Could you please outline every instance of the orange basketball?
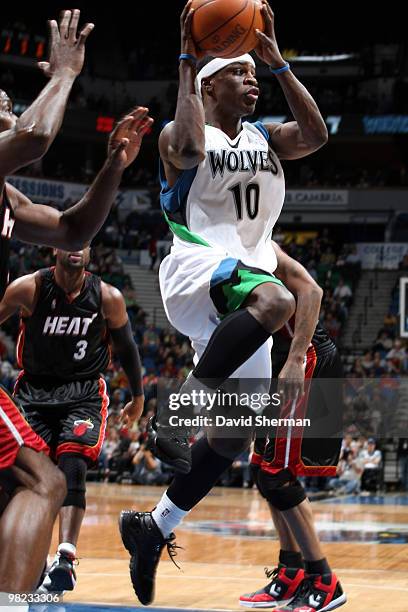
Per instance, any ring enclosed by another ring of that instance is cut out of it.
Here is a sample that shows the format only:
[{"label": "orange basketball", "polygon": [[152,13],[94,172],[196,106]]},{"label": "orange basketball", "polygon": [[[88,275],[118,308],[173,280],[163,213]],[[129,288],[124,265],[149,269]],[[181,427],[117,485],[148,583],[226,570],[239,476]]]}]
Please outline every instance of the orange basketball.
[{"label": "orange basketball", "polygon": [[254,29],[264,30],[264,23],[261,11],[261,0],[193,0],[191,8],[195,9],[192,21],[192,33],[194,41],[200,50],[211,56],[227,58],[235,57],[251,51],[257,45],[258,41]]}]

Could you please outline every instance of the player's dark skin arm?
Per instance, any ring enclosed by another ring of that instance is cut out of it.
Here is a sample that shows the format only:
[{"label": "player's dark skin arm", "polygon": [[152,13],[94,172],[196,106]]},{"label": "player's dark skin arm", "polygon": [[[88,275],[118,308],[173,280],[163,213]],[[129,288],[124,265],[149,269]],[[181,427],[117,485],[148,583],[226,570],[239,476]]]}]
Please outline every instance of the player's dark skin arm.
[{"label": "player's dark skin arm", "polygon": [[[102,311],[107,323],[109,329],[113,330],[122,328],[128,324],[128,318],[125,301],[120,291],[112,286],[102,282]],[[121,417],[122,422],[130,425],[142,415],[144,404],[144,397],[143,392],[133,397],[122,410]],[[128,359],[124,359],[126,352],[132,353],[137,346],[133,336],[127,340],[127,346],[115,347],[115,342],[112,338],[113,352],[116,349],[119,359],[127,377],[130,379],[134,373],[129,371],[127,364]],[[140,386],[142,389],[142,384],[140,380]]]},{"label": "player's dark skin arm", "polygon": [[38,273],[33,273],[19,278],[9,284],[1,302],[0,303],[0,325],[3,323],[19,310],[21,310],[23,316],[30,316],[34,310],[37,298],[37,294],[38,288],[37,283]]},{"label": "player's dark skin arm", "polygon": [[80,14],[80,10],[62,11],[59,27],[55,20],[49,21],[50,33],[50,57],[48,62],[42,62],[38,65],[50,80],[30,107],[16,120],[11,111],[11,102],[5,94],[2,99],[0,111],[6,121],[8,114],[10,119],[10,128],[0,133],[0,175],[3,179],[8,174],[43,156],[55,138],[60,128],[64,114],[68,97],[75,79],[81,71],[83,66],[85,50],[85,41],[93,28],[93,24],[87,24],[77,37],[77,30]]},{"label": "player's dark skin arm", "polygon": [[[166,176],[170,186],[174,184],[181,170],[189,169],[195,167],[205,158],[205,119],[202,101],[195,91],[195,80],[197,73],[194,61],[182,60],[179,67],[179,85],[177,105],[175,119],[163,129],[159,139],[159,145],[160,155],[166,168]],[[196,57],[200,56],[191,37],[191,24],[193,13],[190,0],[186,5],[180,18],[181,32],[181,53],[188,53]]]},{"label": "player's dark skin arm", "polygon": [[50,206],[34,204],[24,195],[11,185],[7,184],[7,191],[15,216],[15,236],[25,242],[44,245],[68,251],[80,250],[89,244],[103,224],[110,210],[124,171],[135,159],[139,153],[143,137],[150,128],[154,120],[147,116],[148,109],[138,106],[132,113],[121,120],[112,133],[109,140],[107,160],[91,186],[79,202],[62,213]]},{"label": "player's dark skin arm", "polygon": [[[284,124],[270,124],[266,126],[270,134],[272,147],[281,159],[297,159],[310,154],[323,146],[328,141],[328,134],[326,126],[315,101],[307,90],[289,70],[275,77],[279,82],[295,120]],[[262,12],[265,23],[265,32],[256,31],[259,43],[256,49],[257,56],[274,69],[284,66],[285,62],[281,55],[276,39],[274,28],[274,14],[269,4],[263,0]]]},{"label": "player's dark skin arm", "polygon": [[298,393],[299,398],[304,392],[304,358],[312,338],[318,321],[323,291],[301,264],[290,257],[273,241],[273,247],[277,256],[278,266],[274,273],[296,297],[295,329],[288,356],[285,365],[279,374],[279,391],[284,394],[285,399],[293,400]]}]

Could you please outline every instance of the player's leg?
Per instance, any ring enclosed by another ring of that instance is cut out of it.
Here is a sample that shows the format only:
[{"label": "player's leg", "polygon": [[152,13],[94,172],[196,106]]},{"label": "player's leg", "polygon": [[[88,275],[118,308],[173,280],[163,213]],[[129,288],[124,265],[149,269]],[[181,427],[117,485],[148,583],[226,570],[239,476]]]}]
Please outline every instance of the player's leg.
[{"label": "player's leg", "polygon": [[226,316],[217,327],[209,341],[205,350],[193,372],[193,377],[204,382],[213,389],[217,388],[228,378],[261,347],[273,333],[283,325],[293,314],[295,310],[295,301],[293,296],[283,285],[270,282],[266,282],[255,287],[236,311]]},{"label": "player's leg", "polygon": [[179,525],[192,508],[196,506],[210,491],[228,467],[232,465],[234,458],[249,446],[250,440],[237,439],[213,440],[203,437],[192,445],[192,470],[186,474],[178,473],[152,512],[122,511],[119,522],[123,543],[131,555],[130,574],[135,593],[142,604],[147,605],[153,601],[156,571],[163,548],[167,545],[169,555],[173,557],[175,549],[173,530]]},{"label": "player's leg", "polygon": [[[249,446],[253,433],[251,428],[235,428],[231,433],[231,437],[225,437],[225,431],[210,426],[207,431],[208,438],[202,438],[192,446],[192,470],[186,474],[178,474],[152,513],[121,512],[120,529],[123,541],[131,556],[131,578],[136,594],[145,605],[153,600],[155,574],[162,550],[167,543],[171,549],[174,536],[173,531],[191,509],[205,497],[226,469],[232,465],[234,458]],[[271,373],[270,347],[268,343],[262,347],[241,367],[240,374],[244,378],[248,379],[258,377],[269,384]],[[242,380],[232,379],[227,383],[229,391],[241,388]],[[231,406],[228,410],[235,411],[235,407]],[[226,409],[221,405],[220,410]]]},{"label": "player's leg", "polygon": [[[275,527],[279,538],[280,546],[279,560],[275,565],[274,569],[265,568],[265,574],[270,580],[265,586],[254,592],[244,594],[240,596],[240,604],[245,607],[256,608],[276,607],[278,605],[290,603],[304,578],[303,559],[298,545],[289,527],[281,513],[268,503]],[[256,484],[260,493],[262,494],[258,484],[258,477],[260,470],[266,440],[257,438],[251,460],[251,472],[253,480]]]},{"label": "player's leg", "polygon": [[[272,461],[263,462],[258,480],[263,495],[274,508],[282,514],[298,544],[303,557],[306,575],[304,583],[290,604],[278,608],[279,611],[297,610],[308,606],[318,610],[331,610],[346,603],[346,597],[338,580],[325,557],[315,526],[312,508],[302,486],[292,474],[301,473],[303,462],[306,458],[302,453],[302,438],[293,439],[287,438],[285,447],[280,444],[281,440],[276,440],[274,453],[266,451],[265,455],[266,459],[273,457]],[[305,395],[296,405],[295,412],[297,417],[311,416],[311,411],[316,415],[326,406],[335,411],[332,425],[337,430],[338,411],[341,415],[341,384],[335,387],[329,384],[320,386],[314,384],[311,390],[309,386]],[[317,363],[311,369],[309,359],[306,366],[306,375],[317,377],[333,376],[333,381],[340,371],[338,357],[334,351],[330,356],[317,359]],[[318,474],[327,472],[327,458],[322,456],[319,444],[315,444],[318,448],[308,456],[315,459],[314,471]],[[292,459],[287,469],[279,469],[282,465],[281,455],[288,453],[288,448],[292,449],[289,455]],[[337,440],[334,438],[334,456],[338,457]],[[329,445],[330,454],[333,446]],[[308,440],[309,443],[317,440]],[[331,469],[335,470],[335,464]]]},{"label": "player's leg", "polygon": [[59,516],[59,543],[55,558],[40,589],[45,592],[60,592],[74,589],[76,582],[76,573],[74,568],[79,535],[86,508],[86,477],[88,465],[97,462],[101,450],[105,432],[108,401],[105,381],[100,379],[93,381],[83,381],[64,385],[64,395],[59,389],[58,396],[65,397],[64,417],[60,419],[58,445],[56,451],[58,466],[65,476],[67,484],[67,492]]},{"label": "player's leg", "polygon": [[303,556],[306,575],[306,580],[293,599],[288,605],[284,605],[278,610],[296,610],[301,607],[310,605],[310,598],[313,598],[313,606],[317,610],[331,609],[345,603],[346,599],[340,584],[331,569],[324,555],[315,527],[311,505],[305,494],[302,485],[290,475],[289,469],[273,474],[260,470],[259,484],[264,496],[270,504],[281,513],[295,538]]},{"label": "player's leg", "polygon": [[64,477],[46,456],[23,446],[18,452],[13,466],[7,470],[7,481],[14,480],[16,487],[0,519],[0,592],[30,592],[36,587],[46,559],[51,538],[54,521],[65,496],[66,487]]},{"label": "player's leg", "polygon": [[81,526],[85,514],[86,502],[86,484],[87,462],[80,454],[70,453],[62,453],[58,460],[58,466],[65,477],[67,485],[67,492],[59,514],[59,544],[54,560],[45,577],[39,590],[45,593],[73,590],[76,583],[76,573],[74,568],[76,557],[76,549]]},{"label": "player's leg", "polygon": [[48,452],[47,444],[32,430],[12,399],[4,390],[0,388],[0,485],[8,497],[8,501],[1,515],[0,522],[0,591],[17,592],[34,590],[44,566],[55,518],[66,491],[65,478],[44,453]]},{"label": "player's leg", "polygon": [[[232,375],[269,339],[272,333],[281,327],[291,317],[295,310],[295,301],[293,296],[274,275],[246,266],[241,261],[231,258],[221,260],[211,273],[204,287],[200,286],[199,293],[205,307],[205,294],[210,284],[210,295],[212,306],[222,319],[213,332],[195,368],[181,388],[180,393],[187,394],[199,390],[216,390]],[[188,472],[191,467],[191,459],[187,441],[190,433],[185,427],[176,429],[169,426],[166,419],[156,421],[157,438],[155,442],[157,456],[174,467],[178,471]],[[172,317],[171,309],[172,299],[164,300],[167,305],[167,312],[174,325],[183,331],[182,322],[178,325],[177,315]],[[183,408],[183,416],[191,416],[193,405]],[[199,314],[201,307],[199,303],[191,302]],[[167,290],[163,287],[168,279],[161,279],[162,294]],[[203,323],[197,325],[201,329],[198,335],[202,334]],[[191,338],[198,337],[193,333],[189,333]],[[206,312],[202,312],[204,317],[208,316]]]}]

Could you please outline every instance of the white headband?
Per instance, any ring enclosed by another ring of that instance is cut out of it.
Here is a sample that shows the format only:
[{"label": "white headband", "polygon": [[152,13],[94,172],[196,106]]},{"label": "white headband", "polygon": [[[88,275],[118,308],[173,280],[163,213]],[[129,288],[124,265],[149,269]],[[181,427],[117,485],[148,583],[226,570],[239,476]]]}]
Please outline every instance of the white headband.
[{"label": "white headband", "polygon": [[256,66],[254,60],[250,54],[245,54],[238,57],[232,58],[216,58],[212,60],[201,69],[196,78],[195,83],[196,93],[202,98],[201,86],[203,78],[207,78],[229,65],[233,63],[251,63],[255,69]]}]

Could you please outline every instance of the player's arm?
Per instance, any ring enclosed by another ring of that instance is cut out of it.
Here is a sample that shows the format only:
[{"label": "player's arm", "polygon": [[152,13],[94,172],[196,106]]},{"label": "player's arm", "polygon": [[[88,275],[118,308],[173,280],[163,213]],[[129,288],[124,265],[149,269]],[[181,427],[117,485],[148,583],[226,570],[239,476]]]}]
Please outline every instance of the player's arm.
[{"label": "player's arm", "polygon": [[[289,70],[276,76],[282,89],[295,121],[282,124],[270,124],[266,126],[270,135],[271,145],[281,159],[296,159],[306,156],[322,147],[328,141],[328,131],[315,101],[307,90]],[[276,39],[274,27],[274,13],[266,0],[262,0],[263,4],[262,10],[265,26],[265,32],[256,31],[259,42],[256,51],[259,57],[273,69],[284,66],[285,62],[281,55]]]},{"label": "player's arm", "polygon": [[301,264],[290,257],[273,241],[273,247],[277,256],[278,264],[275,274],[295,296],[297,303],[295,318],[295,329],[288,356],[285,365],[281,371],[279,378],[282,385],[281,389],[287,399],[294,399],[297,393],[300,397],[304,391],[304,358],[314,333],[318,321],[323,291]]},{"label": "player's arm", "polygon": [[38,283],[38,273],[26,275],[21,277],[9,284],[1,302],[0,303],[0,325],[8,319],[18,311],[21,310],[24,316],[30,316],[34,310],[37,297]]},{"label": "player's arm", "polygon": [[40,62],[39,66],[50,80],[33,103],[18,119],[14,127],[0,134],[0,176],[5,176],[43,156],[55,138],[61,125],[67,102],[74,80],[81,71],[84,62],[85,42],[93,28],[93,24],[86,24],[77,37],[77,30],[80,14],[80,10],[62,11],[59,27],[55,20],[49,21],[50,33],[50,56],[48,62]]},{"label": "player's arm", "polygon": [[[181,170],[189,169],[195,167],[205,158],[205,121],[203,104],[200,96],[195,91],[195,80],[197,73],[195,61],[181,60],[179,67],[179,84],[177,105],[175,119],[163,129],[159,139],[159,149],[166,171],[166,175],[170,183],[174,183]],[[181,52],[198,57],[198,53],[191,35],[191,25],[193,13],[190,0],[186,5],[180,18],[181,34]]]},{"label": "player's arm", "polygon": [[15,220],[15,234],[21,241],[49,246],[69,251],[79,250],[87,246],[102,226],[112,206],[124,171],[135,159],[139,153],[143,137],[150,128],[154,120],[147,116],[148,108],[138,107],[119,122],[110,136],[106,161],[91,186],[78,203],[62,213],[50,206],[35,204],[8,183],[7,190],[14,210]]},{"label": "player's arm", "polygon": [[118,357],[122,367],[128,379],[129,385],[132,395],[132,400],[126,404],[122,411],[121,416],[122,422],[131,424],[137,419],[139,419],[143,411],[144,403],[141,362],[137,345],[135,341],[127,313],[124,299],[120,291],[112,286],[102,282],[102,306],[103,314],[107,322],[112,342],[114,352]]}]

